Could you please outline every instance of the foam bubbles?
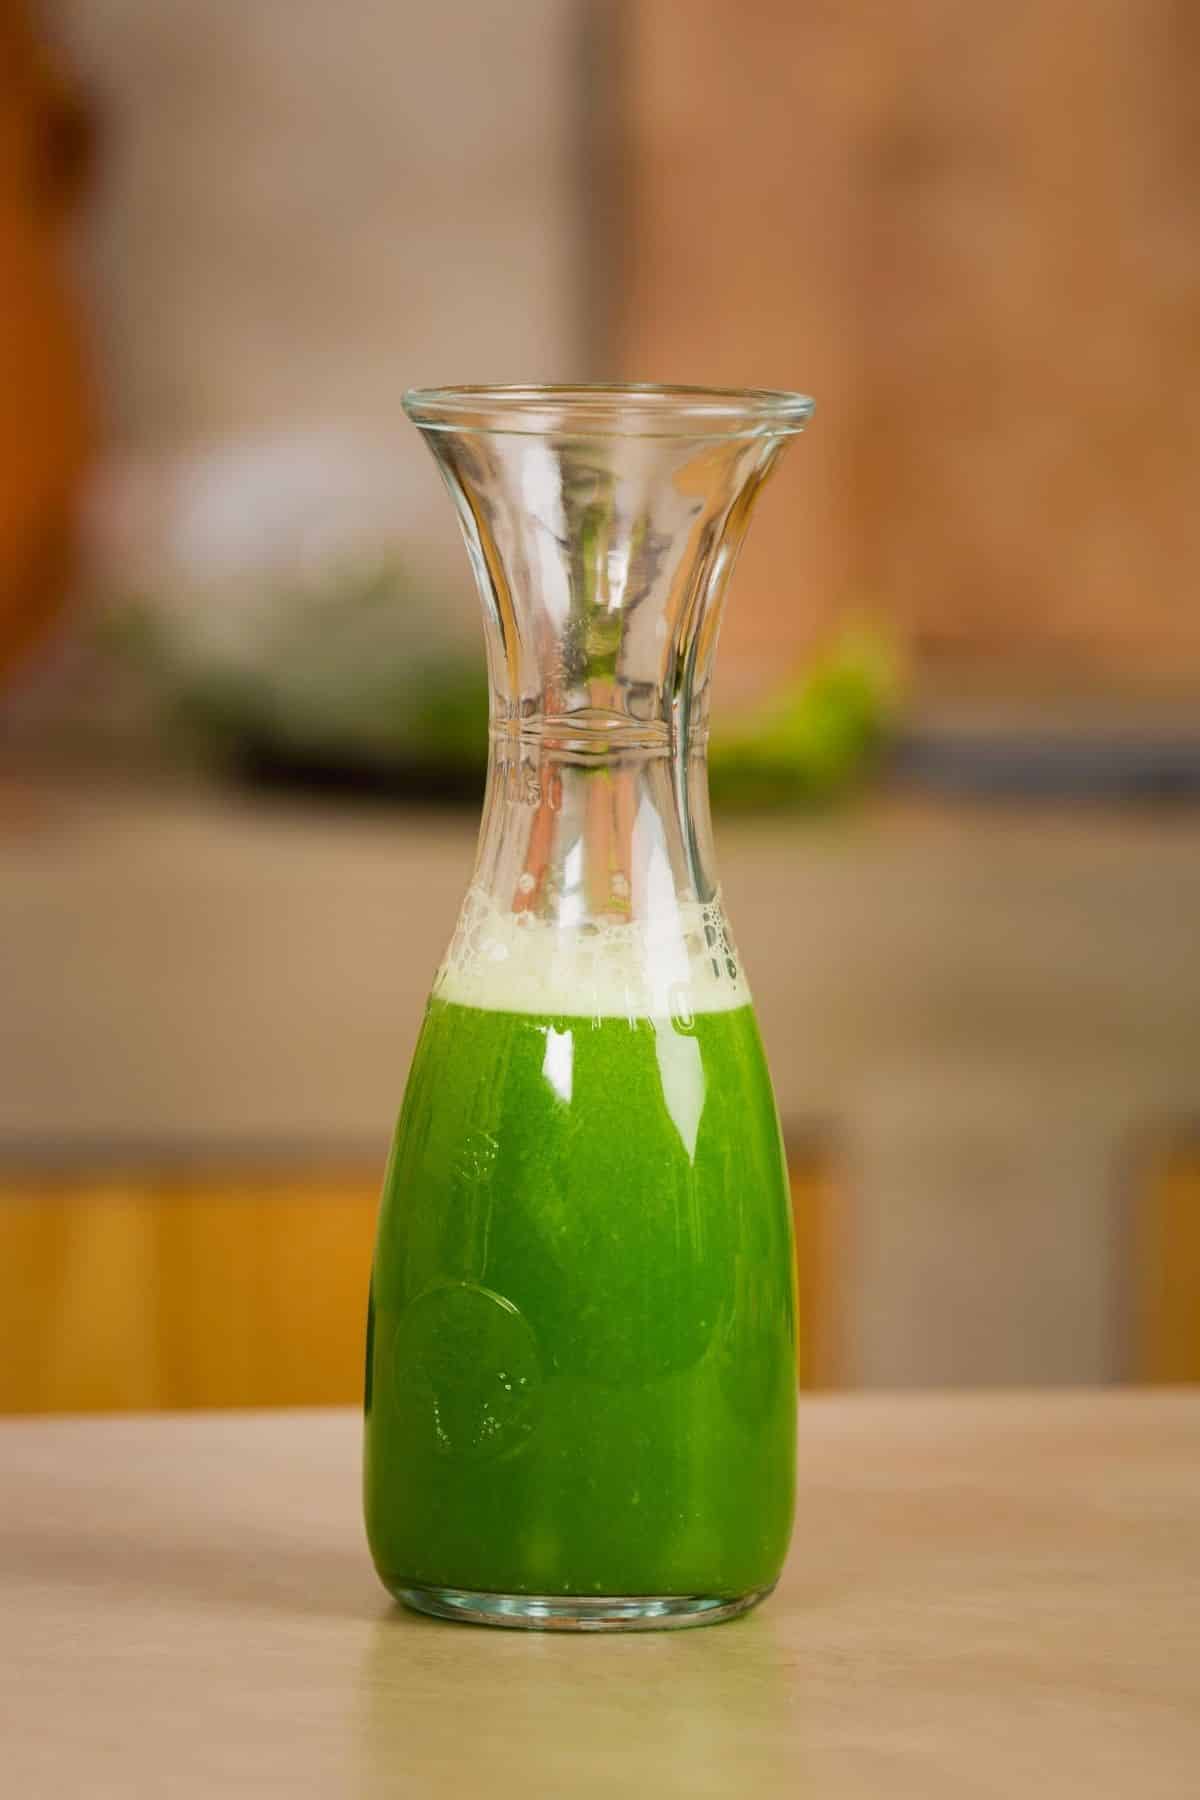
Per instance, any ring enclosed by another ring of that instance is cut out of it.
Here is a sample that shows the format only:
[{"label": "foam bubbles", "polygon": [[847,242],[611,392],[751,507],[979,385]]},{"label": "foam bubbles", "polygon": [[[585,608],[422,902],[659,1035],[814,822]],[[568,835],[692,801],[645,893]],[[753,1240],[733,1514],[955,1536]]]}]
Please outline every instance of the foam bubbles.
[{"label": "foam bubbles", "polygon": [[652,920],[566,925],[504,910],[480,890],[471,889],[464,904],[453,939],[433,989],[437,998],[487,1010],[579,1017],[618,1017],[686,1020],[696,1014],[731,1010],[749,1003],[750,995],[718,898],[707,905],[683,901]]}]

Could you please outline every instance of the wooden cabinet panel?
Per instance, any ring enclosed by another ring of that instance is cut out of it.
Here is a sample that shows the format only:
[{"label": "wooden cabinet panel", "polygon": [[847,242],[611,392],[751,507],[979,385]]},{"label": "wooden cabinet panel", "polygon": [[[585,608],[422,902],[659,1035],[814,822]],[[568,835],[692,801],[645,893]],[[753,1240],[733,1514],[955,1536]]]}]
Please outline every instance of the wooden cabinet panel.
[{"label": "wooden cabinet panel", "polygon": [[983,11],[947,0],[798,5],[782,0],[649,0],[626,7],[628,241],[618,338],[622,374],[654,379],[803,386],[819,403],[811,433],[768,490],[735,585],[722,682],[763,681],[837,610],[877,609],[897,625],[928,672],[964,667],[1071,682],[1200,684],[1200,510],[1194,502],[1200,427],[1184,399],[1200,378],[1200,240],[1195,217],[1200,148],[1193,121],[1200,84],[1200,11],[1165,0],[1023,0]]},{"label": "wooden cabinet panel", "polygon": [[56,1181],[7,1178],[0,1187],[0,1412],[87,1411],[355,1402],[361,1395],[366,1306],[380,1171],[364,1167],[310,1177],[251,1170],[184,1179],[148,1173]]}]

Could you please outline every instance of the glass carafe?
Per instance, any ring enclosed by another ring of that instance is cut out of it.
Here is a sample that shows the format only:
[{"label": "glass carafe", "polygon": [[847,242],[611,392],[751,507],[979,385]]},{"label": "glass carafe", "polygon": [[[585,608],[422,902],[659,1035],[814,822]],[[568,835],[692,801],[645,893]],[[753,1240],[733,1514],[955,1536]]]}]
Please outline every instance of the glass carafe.
[{"label": "glass carafe", "polygon": [[713,658],[727,581],[759,488],[812,404],[792,394],[635,387],[450,389],[409,393],[405,407],[434,454],[457,508],[483,604],[491,698],[489,773],[474,876],[428,1006],[387,1168],[371,1287],[367,1354],[365,1500],[369,1543],[383,1583],[405,1603],[440,1615],[507,1625],[595,1628],[699,1623],[735,1615],[771,1591],[792,1526],[795,1440],[794,1274],[789,1199],[777,1115],[748,987],[723,911],[711,848],[705,754]]}]

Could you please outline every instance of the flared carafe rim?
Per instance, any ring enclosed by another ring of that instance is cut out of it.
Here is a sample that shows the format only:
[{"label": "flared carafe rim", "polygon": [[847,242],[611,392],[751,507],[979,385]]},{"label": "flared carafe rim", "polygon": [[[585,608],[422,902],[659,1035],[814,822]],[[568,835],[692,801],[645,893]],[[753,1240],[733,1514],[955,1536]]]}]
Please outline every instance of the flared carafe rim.
[{"label": "flared carafe rim", "polygon": [[403,397],[405,412],[421,430],[548,436],[616,436],[688,438],[786,436],[802,430],[815,410],[812,399],[801,393],[782,390],[645,383],[611,384],[571,384],[461,385],[410,389]]}]

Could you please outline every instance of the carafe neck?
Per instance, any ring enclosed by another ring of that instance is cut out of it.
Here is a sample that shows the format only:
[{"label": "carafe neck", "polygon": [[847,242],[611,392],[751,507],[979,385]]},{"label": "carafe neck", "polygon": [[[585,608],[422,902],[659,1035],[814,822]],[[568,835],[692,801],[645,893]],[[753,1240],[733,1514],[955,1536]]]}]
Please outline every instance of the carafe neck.
[{"label": "carafe neck", "polygon": [[505,913],[578,928],[654,920],[681,906],[708,905],[717,890],[707,800],[705,753],[714,655],[727,583],[758,493],[785,442],[808,418],[809,405],[799,397],[660,389],[442,390],[407,398],[455,501],[483,604],[490,684],[490,767],[474,884],[477,893]]}]

